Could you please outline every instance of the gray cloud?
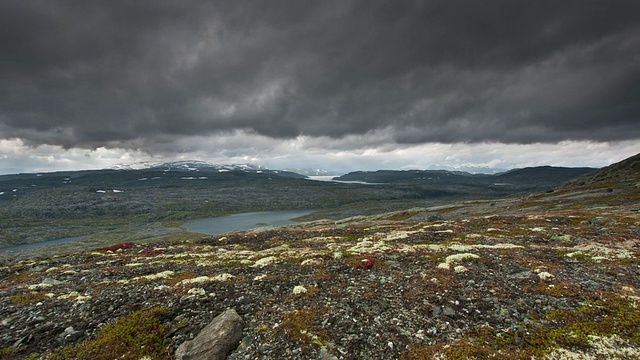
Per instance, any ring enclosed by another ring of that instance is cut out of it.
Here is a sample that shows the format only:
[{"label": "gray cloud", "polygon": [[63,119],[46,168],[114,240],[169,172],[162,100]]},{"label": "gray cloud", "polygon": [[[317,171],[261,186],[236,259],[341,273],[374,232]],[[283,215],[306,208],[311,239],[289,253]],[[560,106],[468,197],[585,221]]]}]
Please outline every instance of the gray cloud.
[{"label": "gray cloud", "polygon": [[177,138],[243,131],[281,139],[300,136],[340,138],[387,132],[391,141],[400,143],[492,141],[510,143],[555,142],[565,140],[615,141],[640,138],[638,88],[640,81],[640,4],[635,1],[564,1],[521,2],[505,1],[296,1],[65,1],[43,0],[39,1],[7,1],[0,3],[0,138],[21,138],[25,143],[94,148],[102,146],[168,150],[174,141],[178,152],[183,148]]}]

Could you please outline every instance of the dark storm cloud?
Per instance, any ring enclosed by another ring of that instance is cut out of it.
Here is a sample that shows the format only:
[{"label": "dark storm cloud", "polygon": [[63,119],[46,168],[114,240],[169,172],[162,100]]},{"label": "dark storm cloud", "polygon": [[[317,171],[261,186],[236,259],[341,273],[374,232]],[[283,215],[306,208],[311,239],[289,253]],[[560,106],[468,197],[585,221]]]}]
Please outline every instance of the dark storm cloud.
[{"label": "dark storm cloud", "polygon": [[153,143],[176,137],[243,130],[280,139],[299,135],[340,137],[384,130],[397,142],[553,142],[567,139],[618,140],[640,138],[640,22],[638,1],[548,1],[526,2],[504,1],[312,1],[41,1],[3,1],[0,5],[0,138],[18,137],[29,143],[87,147],[112,146],[153,147]]}]

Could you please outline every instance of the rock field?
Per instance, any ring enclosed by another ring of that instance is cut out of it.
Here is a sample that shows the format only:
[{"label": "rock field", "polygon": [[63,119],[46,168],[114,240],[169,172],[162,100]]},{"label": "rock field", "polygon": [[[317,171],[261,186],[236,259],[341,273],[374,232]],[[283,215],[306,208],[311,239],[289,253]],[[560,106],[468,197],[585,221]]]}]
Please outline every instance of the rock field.
[{"label": "rock field", "polygon": [[230,353],[228,359],[578,359],[640,359],[640,198],[637,184],[627,189],[568,190],[497,201],[465,202],[437,208],[416,209],[337,221],[318,221],[287,228],[233,233],[191,241],[148,244],[123,243],[92,251],[1,260],[0,265],[0,359],[173,359],[179,345],[194,338],[213,318],[231,308],[241,316],[244,326],[239,346]]}]

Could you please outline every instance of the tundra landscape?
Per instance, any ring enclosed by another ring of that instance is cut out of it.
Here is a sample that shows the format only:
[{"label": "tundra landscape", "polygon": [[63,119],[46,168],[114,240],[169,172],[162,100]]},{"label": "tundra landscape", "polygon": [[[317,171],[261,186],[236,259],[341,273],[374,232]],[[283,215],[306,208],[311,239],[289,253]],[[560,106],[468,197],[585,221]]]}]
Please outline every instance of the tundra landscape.
[{"label": "tundra landscape", "polygon": [[[530,192],[500,193],[490,186],[473,199],[460,184],[421,187],[401,181],[379,185],[317,182],[287,173],[267,190],[292,202],[268,207],[256,185],[250,195],[256,199],[249,209],[309,208],[318,208],[306,221],[279,228],[261,228],[209,236],[190,233],[173,223],[186,216],[205,215],[205,207],[166,208],[148,213],[167,211],[170,231],[151,238],[104,243],[91,249],[65,247],[52,252],[5,254],[2,261],[0,344],[3,359],[170,359],[191,357],[175,351],[185,342],[194,341],[209,322],[230,308],[239,315],[240,335],[224,354],[230,359],[468,359],[631,359],[640,358],[640,259],[640,154],[621,162],[599,170],[592,169],[551,189]],[[100,196],[102,201],[80,212],[91,213],[101,223],[99,211],[106,206],[121,207],[128,222],[144,213],[132,204],[149,207],[167,205],[139,200],[173,193],[161,186],[120,206],[111,198],[134,192],[142,177],[136,172],[129,188],[121,181],[117,193],[95,192],[113,188],[83,185],[88,191],[78,197]],[[178,197],[208,199],[220,211],[234,210],[233,186],[225,187],[225,202],[207,190],[204,180],[183,179],[174,180],[200,184]],[[33,219],[65,221],[84,226],[83,219],[52,214],[62,209],[51,209],[49,215],[33,213]],[[64,188],[55,186],[45,190],[59,197]],[[247,195],[242,181],[235,181],[239,194]],[[255,181],[274,183],[275,173]],[[59,178],[67,175],[44,174],[36,179]],[[239,172],[236,176],[259,176],[251,172]],[[123,236],[112,228],[103,234]],[[298,192],[305,193],[304,200],[294,200]],[[73,209],[73,195],[65,202]]]},{"label": "tundra landscape", "polygon": [[640,359],[640,1],[370,0],[188,0],[156,1],[0,0],[0,360],[310,360],[451,360],[474,359],[559,360]]}]

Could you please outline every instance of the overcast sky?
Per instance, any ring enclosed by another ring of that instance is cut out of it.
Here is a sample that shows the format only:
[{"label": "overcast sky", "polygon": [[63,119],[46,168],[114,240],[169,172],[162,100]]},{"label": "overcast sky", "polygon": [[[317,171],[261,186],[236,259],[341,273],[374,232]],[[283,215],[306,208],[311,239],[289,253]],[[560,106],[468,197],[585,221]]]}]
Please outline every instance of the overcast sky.
[{"label": "overcast sky", "polygon": [[521,1],[391,1],[366,0],[304,1],[297,0],[243,1],[114,1],[0,0],[0,173],[95,168],[146,160],[196,159],[222,163],[250,162],[274,168],[316,167],[339,170],[430,168],[508,168],[548,164],[564,166],[604,166],[640,152],[640,4],[637,0]]}]

